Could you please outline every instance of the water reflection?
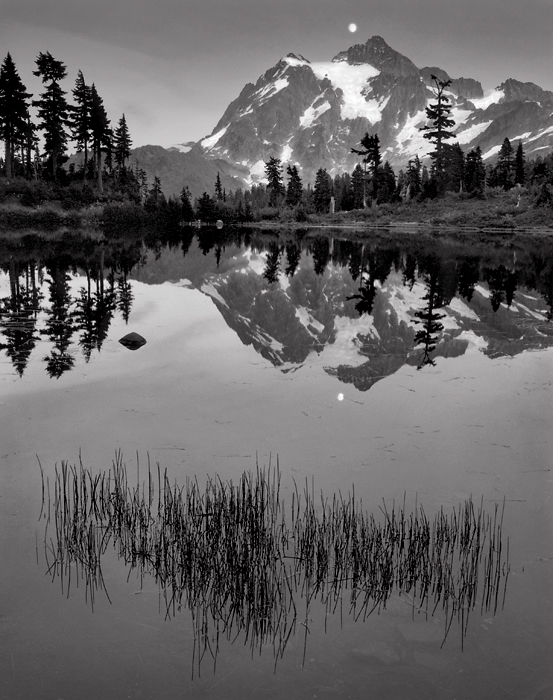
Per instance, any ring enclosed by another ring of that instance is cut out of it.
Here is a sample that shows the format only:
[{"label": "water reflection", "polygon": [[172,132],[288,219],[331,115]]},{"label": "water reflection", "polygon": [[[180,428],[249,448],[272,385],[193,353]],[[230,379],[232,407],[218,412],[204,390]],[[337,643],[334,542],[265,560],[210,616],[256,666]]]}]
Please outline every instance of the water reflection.
[{"label": "water reflection", "polygon": [[88,363],[93,353],[101,351],[115,315],[132,322],[134,279],[150,284],[186,279],[210,297],[230,328],[246,343],[284,372],[299,368],[311,354],[319,354],[349,338],[346,355],[341,363],[324,365],[327,372],[364,390],[407,363],[419,368],[435,364],[437,356],[454,357],[476,348],[491,357],[551,346],[553,334],[550,323],[553,312],[553,248],[550,243],[529,238],[500,245],[403,236],[356,241],[339,235],[294,231],[264,233],[254,229],[230,231],[203,228],[148,232],[126,238],[122,233],[98,240],[67,234],[53,241],[30,236],[1,241],[0,260],[7,294],[0,301],[0,345],[18,375],[22,377],[31,358],[43,362],[48,375],[56,379],[74,367],[79,353]]}]

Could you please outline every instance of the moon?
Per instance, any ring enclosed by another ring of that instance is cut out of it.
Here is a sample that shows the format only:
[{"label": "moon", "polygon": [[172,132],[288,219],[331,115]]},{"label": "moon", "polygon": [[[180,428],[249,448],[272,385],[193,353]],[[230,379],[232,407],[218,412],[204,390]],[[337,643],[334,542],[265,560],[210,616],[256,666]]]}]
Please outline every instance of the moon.
[{"label": "moon", "polygon": [[354,23],[350,23],[348,27],[348,30],[352,33],[353,33],[357,31],[357,25]]},{"label": "moon", "polygon": [[343,393],[339,393],[337,396],[338,401],[342,401],[344,400],[344,396]]}]

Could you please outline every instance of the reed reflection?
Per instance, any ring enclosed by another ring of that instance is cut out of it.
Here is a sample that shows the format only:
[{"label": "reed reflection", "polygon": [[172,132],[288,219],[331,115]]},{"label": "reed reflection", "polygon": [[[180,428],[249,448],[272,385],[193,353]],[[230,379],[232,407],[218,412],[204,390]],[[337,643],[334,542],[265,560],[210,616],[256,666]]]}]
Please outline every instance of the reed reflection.
[{"label": "reed reflection", "polygon": [[294,490],[289,504],[281,498],[279,466],[244,473],[237,483],[214,477],[201,487],[195,478],[182,485],[171,483],[158,464],[133,485],[120,452],[109,470],[95,473],[80,464],[72,466],[65,462],[55,469],[52,494],[50,481],[42,475],[43,495],[40,517],[45,521],[44,543],[47,571],[69,596],[72,583],[85,583],[85,597],[93,607],[100,590],[110,599],[101,564],[112,549],[130,570],[156,578],[167,619],[186,609],[191,613],[194,636],[193,664],[199,671],[204,658],[217,659],[220,638],[248,643],[253,651],[271,647],[277,665],[292,635],[301,632],[304,638],[304,662],[310,621],[316,606],[326,617],[344,609],[357,621],[384,610],[392,594],[406,599],[414,612],[443,619],[444,643],[455,621],[463,647],[471,612],[494,613],[504,604],[509,572],[509,546],[502,530],[503,507],[496,504],[491,514],[470,498],[448,513],[442,509],[430,519],[420,504],[383,504],[379,517],[365,511],[353,491],[347,495],[316,495],[313,484]]}]

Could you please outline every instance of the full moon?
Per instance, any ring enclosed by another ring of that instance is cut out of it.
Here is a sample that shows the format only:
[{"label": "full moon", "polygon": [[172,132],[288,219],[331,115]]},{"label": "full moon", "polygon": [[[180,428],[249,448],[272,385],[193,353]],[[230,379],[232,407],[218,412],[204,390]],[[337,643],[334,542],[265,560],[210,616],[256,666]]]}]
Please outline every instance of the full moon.
[{"label": "full moon", "polygon": [[349,31],[352,33],[356,32],[357,28],[357,25],[354,23],[350,23],[348,27]]}]

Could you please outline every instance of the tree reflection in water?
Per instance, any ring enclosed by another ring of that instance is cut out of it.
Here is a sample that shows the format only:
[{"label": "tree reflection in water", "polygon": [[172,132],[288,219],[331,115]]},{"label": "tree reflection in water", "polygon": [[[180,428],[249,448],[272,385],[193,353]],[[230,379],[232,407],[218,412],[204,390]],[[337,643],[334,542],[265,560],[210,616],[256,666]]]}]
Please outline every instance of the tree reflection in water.
[{"label": "tree reflection in water", "polygon": [[[52,241],[31,236],[0,241],[0,266],[9,279],[9,295],[0,300],[0,345],[19,376],[23,375],[34,349],[46,340],[52,345],[42,356],[49,376],[59,377],[74,367],[80,353],[88,363],[94,352],[100,352],[117,313],[128,323],[133,306],[133,278],[153,283],[186,278],[199,290],[207,280],[219,296],[212,299],[229,326],[247,343],[276,365],[304,362],[310,352],[318,352],[335,341],[338,325],[356,314],[370,318],[376,333],[358,335],[359,354],[369,357],[366,365],[330,367],[325,370],[364,390],[405,363],[421,367],[433,364],[438,355],[452,356],[466,352],[467,340],[457,339],[465,329],[482,337],[481,351],[492,357],[550,345],[553,334],[550,324],[553,305],[553,247],[547,242],[530,238],[494,246],[420,237],[367,236],[361,241],[344,238],[342,232],[270,231],[176,227],[170,230],[106,231],[100,241],[70,233]],[[259,254],[265,255],[264,268],[256,270],[244,261]],[[408,293],[413,305],[398,313],[393,303]],[[456,323],[444,325],[444,313],[451,317],[451,302],[457,302]],[[76,293],[73,277],[82,274],[85,282]],[[540,295],[546,308],[542,310],[535,295]]]}]

